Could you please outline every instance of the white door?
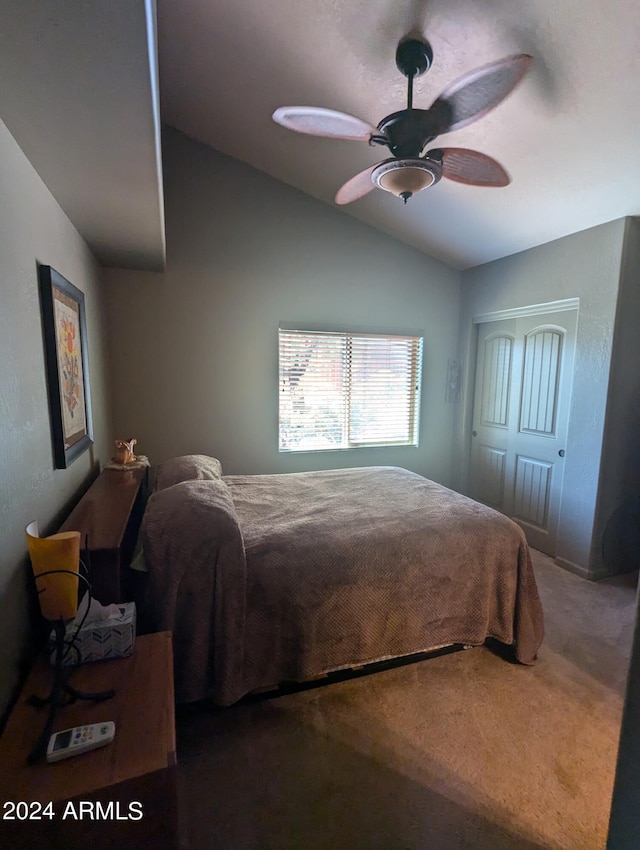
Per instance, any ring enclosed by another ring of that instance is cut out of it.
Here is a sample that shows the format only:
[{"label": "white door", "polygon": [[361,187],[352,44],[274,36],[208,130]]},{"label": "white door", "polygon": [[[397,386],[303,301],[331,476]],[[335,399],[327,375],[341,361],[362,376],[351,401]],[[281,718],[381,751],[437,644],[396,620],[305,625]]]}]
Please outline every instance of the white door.
[{"label": "white door", "polygon": [[554,556],[563,476],[578,311],[571,310],[483,323],[479,325],[471,455],[471,493],[473,497],[508,515],[520,524],[532,546]]}]

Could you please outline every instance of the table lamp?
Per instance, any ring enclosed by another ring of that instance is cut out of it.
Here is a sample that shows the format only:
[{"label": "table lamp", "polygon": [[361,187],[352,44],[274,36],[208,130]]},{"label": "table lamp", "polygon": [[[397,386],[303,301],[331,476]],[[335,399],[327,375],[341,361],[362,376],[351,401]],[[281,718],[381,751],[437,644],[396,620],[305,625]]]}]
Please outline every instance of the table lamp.
[{"label": "table lamp", "polygon": [[68,684],[63,667],[63,659],[66,653],[72,650],[75,634],[68,643],[66,636],[66,624],[75,618],[78,608],[78,590],[80,581],[86,585],[90,603],[90,585],[87,579],[80,574],[80,531],[61,532],[42,539],[39,535],[38,525],[35,520],[27,526],[26,531],[28,549],[34,575],[40,608],[43,617],[50,622],[55,636],[54,648],[55,662],[52,688],[48,697],[44,698],[33,696],[31,702],[40,707],[49,703],[49,714],[42,734],[29,756],[29,762],[35,762],[45,753],[57,711],[67,700],[88,699],[94,701],[102,701],[113,696],[116,691],[110,690],[91,694],[79,691]]}]

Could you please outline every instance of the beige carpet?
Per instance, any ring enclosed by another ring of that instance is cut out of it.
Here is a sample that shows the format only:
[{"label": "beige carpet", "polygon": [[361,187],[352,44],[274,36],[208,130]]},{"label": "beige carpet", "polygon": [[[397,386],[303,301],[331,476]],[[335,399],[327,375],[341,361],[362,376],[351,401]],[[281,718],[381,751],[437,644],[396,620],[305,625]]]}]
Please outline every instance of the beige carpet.
[{"label": "beige carpet", "polygon": [[566,848],[570,850],[602,850],[605,844],[627,664],[635,609],[636,573],[595,584],[561,570],[545,555],[532,553],[545,612],[546,636],[537,664],[531,668],[508,663],[485,648],[475,648],[321,688],[221,710],[198,707],[178,713],[178,741],[181,848],[235,850],[523,850]]}]

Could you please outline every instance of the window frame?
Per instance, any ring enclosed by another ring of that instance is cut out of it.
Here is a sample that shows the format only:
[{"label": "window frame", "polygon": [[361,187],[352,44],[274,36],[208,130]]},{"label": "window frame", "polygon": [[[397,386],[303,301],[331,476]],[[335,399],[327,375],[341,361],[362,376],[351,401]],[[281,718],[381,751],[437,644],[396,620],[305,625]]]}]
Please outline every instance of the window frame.
[{"label": "window frame", "polygon": [[[372,330],[360,328],[308,327],[301,324],[282,324],[278,327],[278,452],[286,454],[297,454],[306,452],[349,451],[366,448],[415,448],[419,446],[424,338],[424,332],[420,330]],[[283,446],[282,394],[284,390],[282,357],[283,335],[318,336],[324,335],[345,338],[346,349],[343,359],[345,374],[345,383],[342,410],[344,418],[343,426],[344,444],[339,446],[323,446],[309,447]],[[353,411],[351,401],[354,380],[352,375],[353,355],[353,342],[354,338],[382,338],[389,341],[400,340],[410,343],[407,375],[407,413],[409,432],[407,439],[357,440],[352,437],[353,425]]]}]

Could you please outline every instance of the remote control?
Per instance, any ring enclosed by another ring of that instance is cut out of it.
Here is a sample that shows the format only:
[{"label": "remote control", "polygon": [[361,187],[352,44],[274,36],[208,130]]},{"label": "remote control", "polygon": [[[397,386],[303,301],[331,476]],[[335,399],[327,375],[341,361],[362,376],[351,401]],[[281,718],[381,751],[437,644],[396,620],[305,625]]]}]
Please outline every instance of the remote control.
[{"label": "remote control", "polygon": [[104,746],[113,740],[115,733],[115,724],[111,721],[75,727],[58,732],[51,735],[47,749],[46,758],[47,762],[55,762]]}]

